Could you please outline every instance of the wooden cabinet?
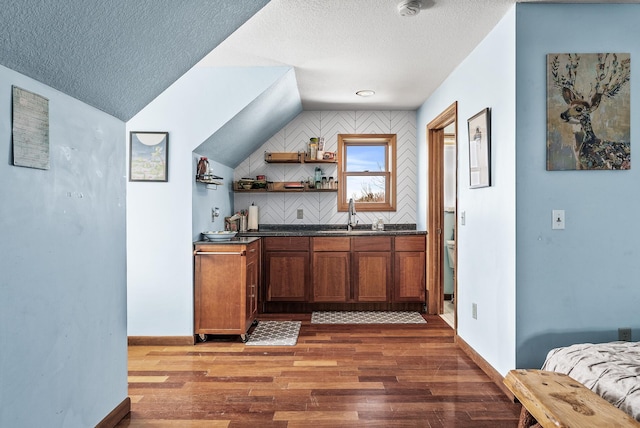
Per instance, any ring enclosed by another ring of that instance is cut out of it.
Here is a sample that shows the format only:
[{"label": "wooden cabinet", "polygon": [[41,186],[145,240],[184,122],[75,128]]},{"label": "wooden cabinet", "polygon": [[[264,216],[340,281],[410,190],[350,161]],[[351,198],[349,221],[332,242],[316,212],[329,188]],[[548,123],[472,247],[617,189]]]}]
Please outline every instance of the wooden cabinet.
[{"label": "wooden cabinet", "polygon": [[309,237],[264,237],[264,255],[265,301],[270,302],[286,301],[293,302],[303,302],[309,299],[308,287],[310,274],[309,261]]},{"label": "wooden cabinet", "polygon": [[390,301],[392,272],[392,236],[380,236],[376,237],[313,237],[313,302],[350,302],[354,303],[375,302],[386,302]]},{"label": "wooden cabinet", "polygon": [[194,254],[194,325],[195,333],[205,340],[208,334],[234,335],[239,334],[245,341],[247,331],[257,316],[261,256],[259,240],[250,239],[246,242],[210,244],[196,244]]},{"label": "wooden cabinet", "polygon": [[371,235],[354,236],[283,236],[263,238],[264,255],[262,309],[266,312],[303,312],[315,310],[422,310],[425,303],[426,259],[425,255],[426,243],[425,235]]},{"label": "wooden cabinet", "polygon": [[350,238],[346,237],[312,237],[313,251],[313,272],[312,276],[313,302],[346,302],[350,300],[351,293],[350,274]]},{"label": "wooden cabinet", "polygon": [[353,251],[352,253],[353,273],[353,289],[351,298],[357,302],[390,302],[391,292],[392,270],[392,236],[378,236],[376,237],[356,237],[352,238]]},{"label": "wooden cabinet", "polygon": [[423,234],[414,236],[399,236],[395,238],[394,273],[394,279],[393,302],[425,302],[426,293],[425,288],[426,283],[425,279],[426,275],[426,259],[425,255],[426,245],[426,238]]}]

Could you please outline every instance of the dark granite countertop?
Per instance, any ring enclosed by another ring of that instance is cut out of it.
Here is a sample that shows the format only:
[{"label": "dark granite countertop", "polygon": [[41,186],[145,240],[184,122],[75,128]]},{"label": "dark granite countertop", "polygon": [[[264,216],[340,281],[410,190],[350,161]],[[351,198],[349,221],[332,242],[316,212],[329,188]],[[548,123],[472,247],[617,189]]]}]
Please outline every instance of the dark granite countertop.
[{"label": "dark granite countertop", "polygon": [[300,236],[368,236],[385,235],[389,236],[406,235],[426,235],[427,231],[422,231],[416,230],[416,224],[385,224],[385,229],[382,231],[376,231],[372,230],[370,225],[359,226],[348,232],[345,225],[333,225],[259,225],[259,231],[250,231],[238,233],[239,237]]}]

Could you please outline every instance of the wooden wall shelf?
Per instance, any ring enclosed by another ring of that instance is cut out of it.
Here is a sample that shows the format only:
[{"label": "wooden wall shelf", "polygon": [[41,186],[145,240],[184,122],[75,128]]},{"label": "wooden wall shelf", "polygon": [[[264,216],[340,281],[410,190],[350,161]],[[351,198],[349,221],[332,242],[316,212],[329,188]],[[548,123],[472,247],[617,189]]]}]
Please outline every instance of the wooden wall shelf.
[{"label": "wooden wall shelf", "polygon": [[331,189],[322,189],[310,188],[306,183],[294,182],[268,182],[266,188],[246,189],[243,188],[235,181],[233,187],[235,193],[254,193],[277,192],[337,192],[337,188]]},{"label": "wooden wall shelf", "polygon": [[337,164],[337,158],[329,159],[317,160],[319,159],[310,159],[307,153],[303,152],[265,152],[265,162],[268,163],[316,163],[333,164]]}]

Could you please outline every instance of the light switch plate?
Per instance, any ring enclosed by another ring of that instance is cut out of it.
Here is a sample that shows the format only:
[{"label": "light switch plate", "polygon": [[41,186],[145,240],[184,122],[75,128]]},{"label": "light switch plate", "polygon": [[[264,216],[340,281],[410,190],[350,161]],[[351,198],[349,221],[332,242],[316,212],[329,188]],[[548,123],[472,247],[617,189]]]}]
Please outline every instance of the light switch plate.
[{"label": "light switch plate", "polygon": [[565,211],[563,210],[552,210],[552,229],[559,230],[565,229]]},{"label": "light switch plate", "polygon": [[303,209],[297,209],[297,219],[302,219],[304,218]]}]

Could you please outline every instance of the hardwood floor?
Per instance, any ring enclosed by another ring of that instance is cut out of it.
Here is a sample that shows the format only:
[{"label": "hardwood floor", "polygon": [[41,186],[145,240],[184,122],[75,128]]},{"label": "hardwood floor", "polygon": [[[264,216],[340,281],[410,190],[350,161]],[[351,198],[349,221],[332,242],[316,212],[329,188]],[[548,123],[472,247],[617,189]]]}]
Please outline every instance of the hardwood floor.
[{"label": "hardwood floor", "polygon": [[303,320],[297,345],[290,347],[245,346],[238,338],[219,338],[192,346],[129,346],[129,392],[132,402],[132,411],[117,427],[315,427],[516,427],[521,405],[512,403],[454,342],[453,331],[439,316],[425,316],[428,324],[394,325],[319,325],[310,323],[310,314],[288,315],[261,315],[259,319]]}]

